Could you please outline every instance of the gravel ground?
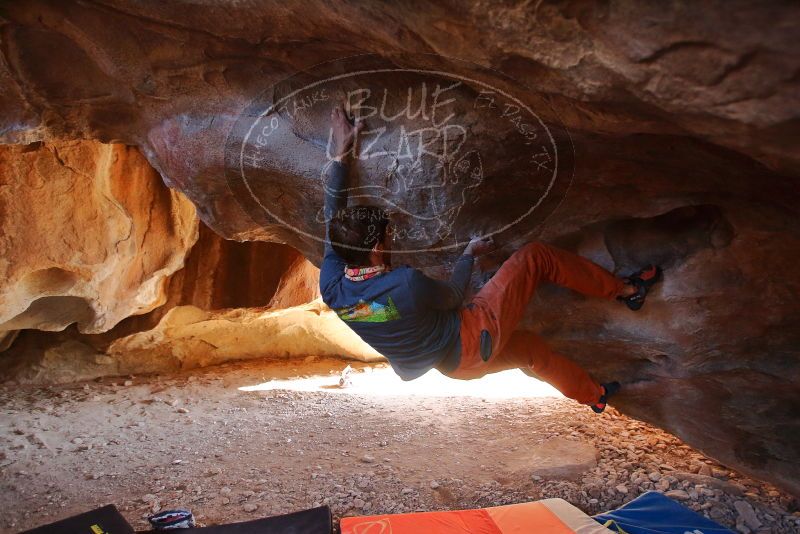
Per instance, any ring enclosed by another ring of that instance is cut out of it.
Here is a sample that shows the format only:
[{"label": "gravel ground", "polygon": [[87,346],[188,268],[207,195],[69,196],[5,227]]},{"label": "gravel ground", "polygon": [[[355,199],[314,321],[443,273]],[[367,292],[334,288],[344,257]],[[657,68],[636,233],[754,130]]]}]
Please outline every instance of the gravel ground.
[{"label": "gravel ground", "polygon": [[[590,514],[614,508],[648,490],[659,490],[738,532],[800,533],[800,516],[796,499],[770,485],[755,481],[717,463],[667,433],[609,410],[601,416],[564,398],[498,398],[389,395],[365,395],[356,388],[338,388],[341,361],[310,358],[303,362],[260,361],[234,364],[168,375],[107,379],[64,386],[38,387],[7,383],[0,387],[0,528],[4,533],[23,530],[114,502],[135,529],[146,529],[146,515],[161,509],[183,506],[191,508],[201,524],[225,523],[295,511],[324,503],[330,505],[335,516],[483,507],[560,496]],[[275,389],[244,391],[238,388],[280,378],[302,378],[323,376],[310,391]],[[352,376],[365,381],[388,369],[356,366]],[[560,451],[548,459],[551,470],[542,469],[541,454]]]}]

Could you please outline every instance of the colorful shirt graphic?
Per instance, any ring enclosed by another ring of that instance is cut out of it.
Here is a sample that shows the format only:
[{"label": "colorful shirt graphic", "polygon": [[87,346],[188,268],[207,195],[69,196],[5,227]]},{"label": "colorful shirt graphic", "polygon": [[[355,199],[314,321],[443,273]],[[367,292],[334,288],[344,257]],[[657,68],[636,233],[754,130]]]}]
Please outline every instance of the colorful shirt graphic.
[{"label": "colorful shirt graphic", "polygon": [[352,322],[386,322],[398,319],[401,317],[396,306],[389,296],[386,306],[374,301],[368,303],[361,299],[358,304],[344,308],[340,308],[335,310],[337,314],[342,320]]}]

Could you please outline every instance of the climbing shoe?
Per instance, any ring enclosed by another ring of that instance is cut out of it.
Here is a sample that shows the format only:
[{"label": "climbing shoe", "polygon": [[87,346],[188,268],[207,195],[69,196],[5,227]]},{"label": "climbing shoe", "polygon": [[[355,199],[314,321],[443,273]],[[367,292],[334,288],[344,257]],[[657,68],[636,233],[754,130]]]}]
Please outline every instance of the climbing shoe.
[{"label": "climbing shoe", "polygon": [[147,518],[154,530],[167,530],[191,528],[195,526],[194,516],[190,510],[180,509],[162,511]]},{"label": "climbing shoe", "polygon": [[627,284],[635,287],[636,291],[633,295],[626,297],[618,297],[618,299],[626,304],[628,308],[634,311],[640,310],[644,303],[646,295],[652,287],[662,279],[662,271],[660,267],[651,265],[629,276],[625,279]]},{"label": "climbing shoe", "polygon": [[591,409],[596,413],[600,414],[605,410],[609,398],[620,390],[621,386],[619,382],[613,382],[601,384],[603,391],[603,393],[595,404],[590,405]]}]

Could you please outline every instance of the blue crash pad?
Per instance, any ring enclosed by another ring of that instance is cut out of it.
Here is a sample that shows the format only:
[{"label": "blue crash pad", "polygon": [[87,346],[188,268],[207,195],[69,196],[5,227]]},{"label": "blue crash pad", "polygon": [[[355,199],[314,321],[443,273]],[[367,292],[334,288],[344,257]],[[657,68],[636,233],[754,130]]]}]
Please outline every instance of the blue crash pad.
[{"label": "blue crash pad", "polygon": [[604,525],[609,521],[608,528],[617,532],[629,534],[734,534],[733,532],[687,508],[658,492],[651,491],[641,495],[618,509],[594,516],[595,520]]}]

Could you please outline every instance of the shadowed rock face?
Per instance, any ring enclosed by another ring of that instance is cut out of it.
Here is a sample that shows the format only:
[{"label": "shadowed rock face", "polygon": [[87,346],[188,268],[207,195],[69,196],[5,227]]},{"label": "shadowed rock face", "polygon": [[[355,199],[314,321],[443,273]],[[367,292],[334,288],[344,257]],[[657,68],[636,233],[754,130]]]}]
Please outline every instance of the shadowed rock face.
[{"label": "shadowed rock face", "polygon": [[[397,228],[425,230],[399,240],[395,259],[443,276],[457,254],[456,246],[473,232],[494,232],[507,253],[524,241],[541,238],[574,249],[622,275],[651,260],[666,266],[665,281],[638,314],[616,304],[586,300],[558,288],[543,287],[522,326],[539,331],[601,379],[621,378],[626,387],[616,403],[624,412],[660,425],[717,459],[800,493],[800,305],[796,266],[800,258],[798,114],[800,56],[796,46],[799,7],[792,3],[590,3],[484,4],[480,2],[340,5],[328,2],[257,2],[223,7],[113,2],[75,3],[53,1],[7,5],[2,33],[4,61],[0,63],[0,137],[11,144],[59,137],[81,137],[137,144],[166,181],[194,202],[202,219],[225,238],[287,242],[316,263],[321,257],[321,170],[326,162],[326,116],[333,101],[365,87],[372,89],[372,101],[347,100],[372,128],[386,126],[378,146],[399,146],[404,132],[424,130],[432,152],[402,172],[398,149],[356,162],[350,182],[391,211]],[[342,63],[311,69],[315,64],[365,52],[392,56],[378,62],[398,69],[447,67],[447,73],[420,79],[405,70],[364,78],[341,78],[324,86],[327,97],[305,90],[300,107],[269,112],[262,118],[278,120],[274,138],[263,121],[256,133],[272,138],[261,142],[246,135],[250,125],[292,91],[330,76]],[[451,83],[460,75],[454,101],[441,107],[455,118],[437,126],[430,115],[387,121],[368,116],[385,89],[392,110],[402,110],[409,98]],[[485,83],[530,105],[538,142],[553,132],[553,142],[532,146],[512,117],[481,100]],[[557,189],[548,189],[540,163],[558,174]],[[483,67],[416,55],[422,53],[464,58]],[[541,146],[547,155],[564,154],[557,162],[534,158]],[[537,211],[508,226],[544,197]]]}]

